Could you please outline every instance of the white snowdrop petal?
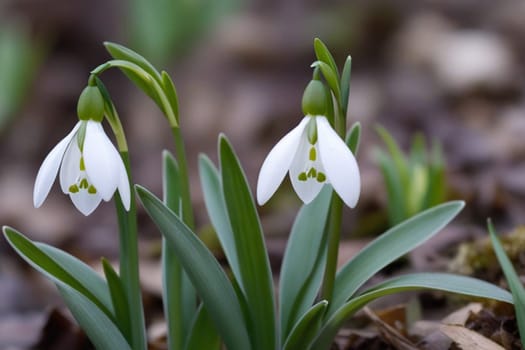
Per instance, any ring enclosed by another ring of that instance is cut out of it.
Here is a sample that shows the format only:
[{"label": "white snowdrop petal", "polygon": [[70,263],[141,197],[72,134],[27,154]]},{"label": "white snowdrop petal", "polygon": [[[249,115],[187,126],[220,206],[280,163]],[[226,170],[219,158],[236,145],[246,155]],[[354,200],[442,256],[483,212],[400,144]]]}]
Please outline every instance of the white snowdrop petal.
[{"label": "white snowdrop petal", "polygon": [[70,133],[55,146],[45,158],[37,174],[34,187],[33,196],[33,201],[36,208],[40,207],[47,196],[51,188],[56,177],[65,152],[69,144],[76,133],[80,125],[79,121]]},{"label": "white snowdrop petal", "polygon": [[257,187],[257,201],[259,205],[265,204],[275,192],[283,180],[290,167],[295,155],[304,130],[310,118],[306,116],[300,123],[280,140],[272,149],[266,158],[261,167],[258,178]]},{"label": "white snowdrop petal", "polygon": [[76,193],[70,193],[70,197],[72,201],[75,206],[83,215],[87,216],[93,212],[97,207],[100,203],[102,198],[97,194],[89,194],[87,190],[81,190]]},{"label": "white snowdrop petal", "polygon": [[355,157],[345,143],[332,128],[325,117],[316,117],[317,124],[320,159],[325,169],[328,180],[346,205],[352,208],[356,206],[360,193],[360,176],[358,166]]},{"label": "white snowdrop petal", "polygon": [[74,142],[70,142],[67,148],[63,158],[62,163],[60,170],[59,176],[61,189],[65,194],[69,193],[69,187],[77,182],[80,172],[80,163],[81,153],[75,138]]},{"label": "white snowdrop petal", "polygon": [[309,178],[305,181],[299,180],[299,174],[303,172],[308,172],[313,165],[318,173],[318,171],[324,172],[322,165],[317,159],[315,162],[309,162],[309,152],[312,145],[309,143],[305,132],[305,136],[301,140],[299,147],[292,163],[289,174],[292,185],[299,198],[306,204],[310,203],[319,193],[325,183],[317,181],[315,178]]},{"label": "white snowdrop petal", "polygon": [[119,180],[119,170],[118,163],[121,162],[119,154],[105,133],[100,122],[88,121],[87,123],[85,139],[83,149],[84,162],[86,167],[86,172],[90,181],[104,200],[109,201],[117,188]]},{"label": "white snowdrop petal", "polygon": [[130,203],[131,199],[130,190],[130,186],[128,177],[126,169],[120,157],[118,158],[120,159],[119,166],[119,175],[118,190],[124,207],[128,212],[130,209]]}]

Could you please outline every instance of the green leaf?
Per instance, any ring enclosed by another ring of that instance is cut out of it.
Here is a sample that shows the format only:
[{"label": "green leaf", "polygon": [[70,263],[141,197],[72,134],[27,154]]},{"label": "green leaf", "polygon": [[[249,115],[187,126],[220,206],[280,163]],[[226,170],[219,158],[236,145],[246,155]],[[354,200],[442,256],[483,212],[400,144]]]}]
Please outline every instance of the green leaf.
[{"label": "green leaf", "polygon": [[417,273],[397,277],[377,285],[355,298],[344,304],[336,313],[332,314],[319,333],[314,343],[313,349],[320,350],[329,349],[332,342],[343,323],[347,319],[360,309],[370,302],[380,297],[401,292],[423,289],[430,289],[461,294],[474,297],[487,298],[512,303],[512,296],[506,291],[490,283],[474,278],[442,273]]},{"label": "green leaf", "polygon": [[392,136],[383,126],[377,125],[376,130],[379,135],[387,147],[387,149],[391,156],[395,165],[396,170],[399,174],[399,176],[403,189],[403,193],[406,193],[409,185],[409,174],[408,165],[405,159],[405,156]]},{"label": "green leaf", "polygon": [[385,184],[387,192],[387,204],[389,220],[390,224],[394,225],[399,223],[407,217],[407,211],[404,193],[400,178],[393,161],[383,150],[376,150],[375,157],[381,171]]},{"label": "green leaf", "polygon": [[426,144],[424,136],[420,133],[416,133],[413,138],[412,143],[410,150],[410,166],[414,166],[418,164],[427,164],[427,159]]},{"label": "green leaf", "polygon": [[186,225],[168,208],[162,202],[146,189],[140,186],[136,186],[137,193],[146,211],[158,227],[163,236],[171,243],[181,263],[197,291],[225,344],[228,349],[252,349],[250,342],[241,309],[233,288],[221,267],[208,249]]},{"label": "green leaf", "polygon": [[176,89],[174,83],[169,75],[166,71],[162,71],[161,75],[162,77],[162,86],[168,100],[170,104],[175,117],[178,123],[179,117],[179,112],[178,99]]},{"label": "green leaf", "polygon": [[522,346],[525,348],[525,288],[524,288],[520,278],[516,272],[499,239],[498,239],[491,221],[489,219],[488,224],[488,228],[493,247],[511,291],[515,309]]},{"label": "green leaf", "polygon": [[162,81],[161,75],[152,64],[141,55],[134,51],[122,45],[110,42],[103,42],[106,49],[114,59],[118,60],[122,60],[131,62],[135,64],[141,68],[146,72],[152,76],[160,84]]},{"label": "green leaf", "polygon": [[68,254],[56,248],[40,243],[34,243],[19,232],[9,227],[3,226],[3,232],[8,242],[19,255],[34,268],[59,285],[65,285],[75,289],[89,299],[110,317],[114,314],[111,299],[108,288],[103,279],[88,266],[79,260]]},{"label": "green leaf", "polygon": [[465,204],[460,201],[452,201],[427,210],[407,220],[384,233],[369,244],[340,269],[336,277],[333,298],[328,310],[328,315],[332,315],[369,279],[376,273],[393,261],[415,248],[436,234],[452,220],[460,211]]},{"label": "green leaf", "polygon": [[319,329],[321,325],[323,315],[328,303],[325,299],[310,308],[300,319],[294,327],[284,343],[283,350],[289,350],[308,349]]},{"label": "green leaf", "polygon": [[445,200],[447,190],[445,168],[445,161],[443,155],[442,148],[439,142],[436,139],[433,144],[428,173],[429,173],[429,183],[427,192],[427,196],[425,200],[426,208],[440,203]]},{"label": "green leaf", "polygon": [[341,93],[338,78],[336,74],[329,65],[323,62],[317,60],[316,64],[320,69],[328,85],[332,91],[335,97],[335,98],[338,102],[338,107],[340,107],[341,99],[340,100]]},{"label": "green leaf", "polygon": [[163,112],[166,113],[166,107],[159,93],[158,88],[160,88],[160,83],[156,81],[154,77],[138,65],[132,62],[124,60],[111,60],[99,66],[90,72],[92,73],[90,74],[97,75],[106,70],[113,67],[119,68],[134,84],[154,101]]},{"label": "green leaf", "polygon": [[274,349],[277,344],[272,276],[260,222],[255,206],[245,175],[233,150],[225,136],[221,135],[219,139],[219,155],[221,167],[221,174],[224,198],[234,236],[243,289],[251,315],[249,332],[255,349]]},{"label": "green leaf", "polygon": [[210,316],[205,307],[201,304],[197,311],[195,319],[192,324],[190,333],[188,336],[188,340],[184,348],[186,350],[219,350],[221,345],[221,340],[214,325]]},{"label": "green leaf", "polygon": [[342,98],[341,104],[343,115],[346,115],[348,109],[349,93],[350,89],[351,67],[351,63],[352,61],[351,56],[347,56],[342,72],[340,85],[341,87],[341,100]]},{"label": "green leaf", "polygon": [[56,284],[61,294],[61,295],[74,317],[85,332],[97,350],[131,350],[131,348],[117,327],[98,307],[82,294],[74,289],[63,284]]},{"label": "green leaf", "polygon": [[354,155],[358,155],[357,154],[359,147],[361,135],[361,126],[360,122],[355,122],[347,133],[345,139],[345,141],[347,145]]},{"label": "green leaf", "polygon": [[115,312],[115,318],[116,324],[127,340],[132,341],[131,330],[130,317],[128,306],[126,293],[124,287],[120,278],[109,262],[103,258],[102,263],[104,274],[106,278]]},{"label": "green leaf", "polygon": [[339,74],[338,69],[335,61],[332,55],[329,50],[326,46],[319,38],[315,38],[314,41],[314,49],[318,60],[328,65],[335,74],[337,77]]},{"label": "green leaf", "polygon": [[[326,251],[326,241],[324,237],[324,231],[329,211],[332,191],[327,185],[322,191],[311,203],[302,207],[297,216],[291,231],[282,263],[279,287],[279,307],[282,342],[299,318],[310,308],[317,294],[321,282],[321,278],[310,280],[319,262],[319,257]],[[324,263],[322,263],[321,269],[324,270]]]},{"label": "green leaf", "polygon": [[[186,274],[183,270],[179,260],[175,249],[169,241],[163,237],[162,244],[162,278],[164,311],[168,326],[168,340],[170,349],[182,349],[189,331],[190,324],[196,312],[196,295],[193,287]],[[163,151],[163,198],[164,202],[168,208],[182,217],[182,189],[179,166],[175,158],[167,151]]]},{"label": "green leaf", "polygon": [[230,267],[236,280],[240,285],[243,290],[239,261],[237,255],[235,243],[235,238],[231,226],[224,199],[220,177],[218,171],[207,156],[201,155],[199,158],[199,171],[206,209],[220,242]]}]

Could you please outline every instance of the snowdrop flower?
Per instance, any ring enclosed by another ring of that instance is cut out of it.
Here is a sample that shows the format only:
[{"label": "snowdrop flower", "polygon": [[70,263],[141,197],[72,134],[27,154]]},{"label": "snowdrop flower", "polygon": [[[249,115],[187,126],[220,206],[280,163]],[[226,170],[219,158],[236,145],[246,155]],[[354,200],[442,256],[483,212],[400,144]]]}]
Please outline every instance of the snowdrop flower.
[{"label": "snowdrop flower", "polygon": [[59,171],[60,185],[63,192],[69,195],[76,208],[86,216],[93,212],[102,200],[109,201],[118,188],[125,210],[130,209],[130,190],[128,177],[125,167],[119,154],[104,131],[101,124],[103,116],[103,102],[102,97],[96,97],[101,94],[96,87],[87,87],[80,96],[78,111],[80,120],[69,134],[57,144],[45,158],[39,170],[35,181],[33,199],[35,208],[40,207],[47,196]]},{"label": "snowdrop flower", "polygon": [[353,208],[357,203],[360,192],[360,176],[356,159],[346,144],[333,129],[325,116],[325,95],[315,100],[309,90],[314,90],[319,96],[319,91],[324,91],[324,87],[321,82],[314,80],[307,86],[303,100],[303,110],[306,115],[299,124],[280,140],[269,153],[262,166],[259,174],[257,188],[257,200],[260,206],[266,203],[278,188],[288,172],[293,188],[302,201],[306,204],[313,200],[327,183],[331,184],[334,189],[346,205]]}]

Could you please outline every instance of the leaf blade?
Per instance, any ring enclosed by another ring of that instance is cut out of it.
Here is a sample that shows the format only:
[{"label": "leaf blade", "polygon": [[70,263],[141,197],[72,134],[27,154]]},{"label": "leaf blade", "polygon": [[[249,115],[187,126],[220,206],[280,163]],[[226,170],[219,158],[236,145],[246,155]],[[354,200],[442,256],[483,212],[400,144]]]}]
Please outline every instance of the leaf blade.
[{"label": "leaf blade", "polygon": [[233,349],[251,349],[251,347],[240,306],[232,286],[217,261],[209,251],[190,229],[168,208],[157,198],[145,188],[137,185],[136,191],[144,207],[161,232],[171,243],[177,253],[180,261],[207,309],[227,347]]},{"label": "leaf blade", "polygon": [[261,226],[250,189],[243,171],[230,143],[222,134],[219,138],[219,155],[221,167],[221,176],[224,196],[228,213],[234,235],[237,254],[239,261],[243,290],[245,294],[251,317],[250,324],[250,332],[252,343],[256,349],[275,349],[277,344],[272,276]]},{"label": "leaf blade", "polygon": [[[279,286],[279,304],[281,336],[283,341],[299,317],[311,307],[317,292],[305,293],[310,295],[305,297],[303,290],[314,270],[318,261],[318,257],[322,252],[322,248],[326,246],[326,240],[323,239],[324,231],[328,216],[332,194],[332,190],[327,186],[322,191],[310,204],[303,206],[299,212],[293,225],[284,255],[281,270]],[[311,289],[319,289],[321,280],[319,279],[317,288]],[[323,271],[325,264],[321,264]]]},{"label": "leaf blade", "polygon": [[523,346],[525,349],[525,289],[523,286],[521,281],[505,251],[500,241],[497,237],[493,226],[489,219],[488,228],[493,247],[499,262],[510,288],[514,302],[515,311],[521,340]]},{"label": "leaf blade", "polygon": [[427,210],[400,224],[387,231],[364,248],[339,271],[336,277],[333,298],[328,309],[328,315],[331,315],[349,299],[361,285],[381,269],[391,262],[405,254],[437,233],[458,214],[465,204],[460,201],[452,201]]},{"label": "leaf blade", "polygon": [[405,275],[397,277],[379,284],[366,291],[357,297],[349,301],[330,316],[316,338],[313,348],[319,350],[328,349],[333,339],[336,335],[343,322],[360,309],[370,302],[380,297],[405,291],[424,289],[430,289],[456,293],[464,295],[493,299],[509,303],[512,303],[512,296],[506,291],[485,281],[469,277],[443,273],[414,273],[416,274]]},{"label": "leaf blade", "polygon": [[98,350],[112,350],[116,349],[123,350],[131,350],[131,348],[117,327],[98,307],[82,294],[71,288],[66,285],[57,284],[60,293],[74,317]]},{"label": "leaf blade", "polygon": [[70,255],[58,249],[42,243],[35,243],[30,240],[21,233],[9,227],[5,226],[3,228],[4,235],[8,242],[19,255],[34,268],[56,283],[66,285],[76,290],[87,297],[110,317],[112,317],[113,311],[111,300],[107,286],[103,279],[84,263]]},{"label": "leaf blade", "polygon": [[292,330],[284,343],[283,350],[308,349],[322,321],[323,312],[325,311],[328,303],[325,299],[310,308],[299,320]]}]

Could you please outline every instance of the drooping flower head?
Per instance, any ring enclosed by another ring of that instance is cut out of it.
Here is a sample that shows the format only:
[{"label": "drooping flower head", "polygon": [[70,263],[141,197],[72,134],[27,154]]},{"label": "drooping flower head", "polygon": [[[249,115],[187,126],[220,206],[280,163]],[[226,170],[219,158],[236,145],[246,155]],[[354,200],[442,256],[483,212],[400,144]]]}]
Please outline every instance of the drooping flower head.
[{"label": "drooping flower head", "polygon": [[71,132],[55,146],[45,158],[39,170],[35,181],[33,199],[35,208],[40,207],[46,198],[52,186],[59,171],[60,185],[63,192],[69,195],[76,208],[86,216],[93,212],[102,200],[110,201],[117,188],[126,211],[130,206],[130,192],[128,176],[125,167],[119,154],[104,131],[101,124],[104,114],[104,101],[97,87],[89,86],[84,89],[79,99],[77,111],[80,119]]},{"label": "drooping flower head", "polygon": [[312,201],[319,193],[325,184],[331,184],[334,189],[346,205],[353,208],[357,203],[360,192],[360,176],[358,167],[354,156],[348,147],[331,126],[326,116],[326,91],[324,86],[319,80],[312,80],[305,90],[303,98],[303,110],[305,116],[298,125],[287,134],[275,145],[266,158],[259,173],[257,188],[257,200],[260,206],[265,204],[276,191],[288,172],[292,185],[299,198],[306,204]]}]

